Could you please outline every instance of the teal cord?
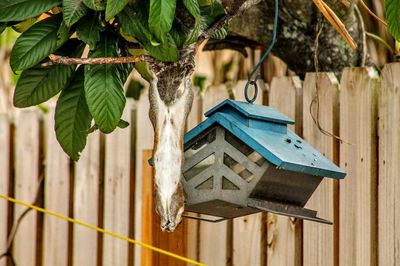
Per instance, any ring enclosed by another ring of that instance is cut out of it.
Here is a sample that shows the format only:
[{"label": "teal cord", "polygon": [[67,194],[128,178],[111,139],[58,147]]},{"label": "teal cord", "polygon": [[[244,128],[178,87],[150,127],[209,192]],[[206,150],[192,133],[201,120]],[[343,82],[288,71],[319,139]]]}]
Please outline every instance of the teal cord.
[{"label": "teal cord", "polygon": [[[247,82],[245,86],[244,95],[245,93],[245,98],[248,102],[252,104],[256,100],[258,93],[258,87],[256,83],[259,78],[257,75],[255,80],[252,80],[252,78],[261,65],[262,65],[270,53],[274,46],[276,42],[277,28],[278,24],[279,4],[279,0],[275,0],[275,6],[274,23],[273,30],[272,41],[267,50],[260,60],[249,74]],[[248,96],[248,89],[250,84],[255,86],[254,87],[254,95],[252,99],[251,100]]]}]

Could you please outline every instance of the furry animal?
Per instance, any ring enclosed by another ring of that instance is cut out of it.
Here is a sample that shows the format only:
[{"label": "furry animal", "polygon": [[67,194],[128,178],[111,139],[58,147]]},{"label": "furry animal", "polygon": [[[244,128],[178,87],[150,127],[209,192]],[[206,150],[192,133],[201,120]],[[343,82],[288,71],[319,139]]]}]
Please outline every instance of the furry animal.
[{"label": "furry animal", "polygon": [[155,171],[156,211],[161,219],[161,227],[162,231],[170,232],[174,231],[181,221],[184,208],[184,201],[185,199],[183,187],[181,181],[184,161],[183,142],[185,126],[187,117],[190,111],[193,100],[193,93],[191,85],[191,75],[194,69],[194,52],[190,51],[182,54],[182,59],[176,63],[160,63],[151,65],[150,69],[153,75],[149,90],[150,109],[149,114],[155,133],[153,155],[153,163]]}]

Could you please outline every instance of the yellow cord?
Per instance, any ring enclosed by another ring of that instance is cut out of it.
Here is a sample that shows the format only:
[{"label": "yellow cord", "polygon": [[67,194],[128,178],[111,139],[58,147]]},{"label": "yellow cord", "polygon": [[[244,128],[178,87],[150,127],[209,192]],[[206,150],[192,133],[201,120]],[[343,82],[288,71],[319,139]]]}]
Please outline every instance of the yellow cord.
[{"label": "yellow cord", "polygon": [[169,256],[188,263],[195,265],[202,266],[206,266],[206,264],[201,263],[179,255],[170,252],[144,243],[124,236],[92,225],[79,220],[74,219],[42,208],[33,205],[4,195],[0,194],[0,198],[1,198],[10,202],[24,206],[32,209],[58,218],[76,224],[86,227],[99,232],[119,239],[124,240],[130,243],[142,246],[142,247],[147,248],[156,252]]}]

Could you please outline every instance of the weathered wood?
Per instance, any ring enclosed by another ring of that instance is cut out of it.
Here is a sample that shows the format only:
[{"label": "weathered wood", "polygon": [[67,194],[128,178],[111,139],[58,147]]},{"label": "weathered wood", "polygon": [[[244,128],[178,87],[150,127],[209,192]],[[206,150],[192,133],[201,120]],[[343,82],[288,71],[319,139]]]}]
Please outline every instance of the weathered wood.
[{"label": "weathered wood", "polygon": [[[217,223],[201,222],[199,224],[199,260],[203,263],[212,266],[226,265],[231,260],[230,255],[230,247],[227,242],[230,238],[231,232],[228,228],[228,222],[225,221]],[[207,88],[203,101],[203,111],[205,112],[213,107],[229,96],[225,85],[221,85],[219,86],[212,86]],[[204,115],[202,119],[205,119]]]},{"label": "weathered wood", "polygon": [[[140,219],[141,219],[141,229],[142,241],[147,244],[152,244],[153,238],[153,227],[155,215],[153,214],[154,210],[153,205],[154,207],[153,199],[154,194],[153,183],[153,171],[152,167],[148,163],[148,159],[152,158],[152,150],[144,150],[142,156],[142,167],[143,171],[141,175],[142,179],[141,186],[142,184],[141,191],[142,199]],[[141,248],[141,266],[150,266],[154,265],[153,260],[152,251],[144,248]]]},{"label": "weathered wood", "polygon": [[340,88],[340,138],[345,141],[340,144],[340,165],[347,173],[346,179],[340,181],[339,253],[339,265],[370,266],[376,265],[377,247],[377,209],[376,195],[377,173],[376,148],[377,94],[379,82],[377,72],[371,68],[347,68],[343,73]]},{"label": "weathered wood", "polygon": [[[130,181],[131,131],[131,126],[124,129],[117,128],[112,134],[106,135],[105,150],[104,205],[104,228],[111,231],[125,236],[129,236],[129,229]],[[119,265],[123,266],[128,264],[128,243],[110,236],[104,236],[103,243],[103,265]],[[126,121],[131,121],[132,102],[128,101],[125,108],[122,119]]]},{"label": "weathered wood", "polygon": [[[45,161],[46,161],[44,190],[45,192],[45,200],[44,204],[45,208],[63,215],[69,215],[69,194],[70,188],[69,159],[56,140],[54,129],[54,106],[45,118]],[[68,264],[68,222],[59,219],[45,214],[44,219],[44,233],[43,264],[48,266],[57,265],[63,266]]]},{"label": "weathered wood", "polygon": [[[142,213],[144,201],[144,197],[142,193],[144,184],[143,186],[142,182],[146,182],[149,180],[144,180],[143,172],[144,162],[144,150],[152,150],[153,146],[154,136],[153,129],[148,115],[149,111],[148,88],[141,96],[137,104],[137,115],[136,119],[137,123],[136,132],[136,153],[135,189],[135,239],[145,239],[142,236],[143,229],[142,228]],[[141,255],[142,251],[140,247],[136,246],[135,249],[135,265],[140,265],[141,261]]]},{"label": "weathered wood", "polygon": [[[80,160],[76,164],[74,187],[74,218],[81,220],[94,225],[98,225],[98,215],[99,185],[100,147],[100,136],[98,132],[95,132],[89,136],[85,150],[82,152]],[[97,265],[98,234],[94,231],[74,224],[73,233],[73,265],[82,265],[93,266]]]},{"label": "weathered wood", "polygon": [[[6,114],[0,114],[0,194],[8,195],[9,189],[9,180],[10,174],[9,163],[11,159],[10,156],[10,122]],[[8,228],[8,203],[4,200],[0,200],[0,253],[5,252],[7,244]],[[6,266],[6,259],[0,259],[0,266]]]},{"label": "weathered wood", "polygon": [[[264,238],[262,233],[263,223],[263,213],[237,218],[232,221],[233,225],[233,244],[232,242],[233,248],[232,254],[233,260],[233,265],[263,265],[265,260],[265,252],[264,248],[265,246],[263,242]],[[244,90],[247,80],[241,80],[236,83],[233,89],[236,100],[245,101],[244,94]],[[259,88],[258,96],[254,104],[262,104],[262,91],[264,88],[261,81],[258,82]]]},{"label": "weathered wood", "polygon": [[[268,244],[267,255],[267,265],[301,265],[302,225],[301,221],[277,215],[268,212],[267,221],[267,240]],[[299,104],[299,96],[301,89],[301,83],[298,77],[277,77],[272,80],[269,95],[269,104],[296,121],[297,110],[302,107],[300,102]],[[296,129],[293,125],[288,127],[298,133],[301,129],[301,124],[299,118],[295,125]]]},{"label": "weathered wood", "polygon": [[399,197],[400,193],[400,181],[399,177],[400,169],[400,86],[400,63],[389,64],[384,67],[381,78],[382,85],[380,90],[379,101],[379,178],[378,195],[379,209],[378,224],[379,248],[378,252],[379,256],[378,265],[400,265],[400,201]]},{"label": "weathered wood", "polygon": [[[40,137],[39,128],[40,126],[38,113],[34,111],[21,111],[16,119],[15,168],[15,196],[17,199],[31,203],[35,200],[39,184],[39,141]],[[31,266],[36,265],[37,245],[37,213],[31,210],[24,218],[21,223],[15,237],[13,249],[13,253],[15,257],[17,265]],[[14,205],[14,220],[18,219],[22,213],[26,210],[26,206]]]},{"label": "weathered wood", "polygon": [[[319,124],[323,130],[335,135],[339,135],[339,119],[338,115],[339,107],[339,83],[333,73],[320,73],[318,76],[314,73],[307,73],[303,86],[303,138],[330,160],[338,164],[338,140],[320,131],[313,119],[318,119]],[[305,207],[318,211],[318,216],[333,222],[333,226],[307,221],[303,221],[303,265],[317,266],[320,265],[333,266],[338,264],[338,235],[339,231],[338,224],[338,181],[331,179],[325,178],[318,187]],[[310,107],[312,103],[312,108],[310,114]]]}]

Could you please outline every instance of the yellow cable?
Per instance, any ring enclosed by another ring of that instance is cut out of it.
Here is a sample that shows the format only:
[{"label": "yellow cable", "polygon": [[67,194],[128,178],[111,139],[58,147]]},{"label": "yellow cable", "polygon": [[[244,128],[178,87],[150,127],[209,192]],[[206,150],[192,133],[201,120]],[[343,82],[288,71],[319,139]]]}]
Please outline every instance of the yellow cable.
[{"label": "yellow cable", "polygon": [[58,218],[76,224],[86,227],[104,234],[127,241],[130,243],[142,246],[142,247],[147,248],[156,252],[169,256],[188,263],[195,265],[202,266],[206,266],[206,264],[201,263],[179,255],[172,253],[167,251],[133,239],[131,239],[122,235],[106,230],[84,222],[79,220],[74,219],[67,216],[62,215],[28,203],[0,194],[0,198],[1,198],[10,202],[24,206],[35,210]]}]

